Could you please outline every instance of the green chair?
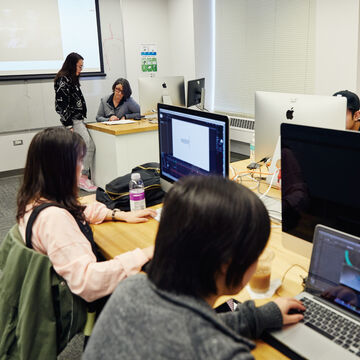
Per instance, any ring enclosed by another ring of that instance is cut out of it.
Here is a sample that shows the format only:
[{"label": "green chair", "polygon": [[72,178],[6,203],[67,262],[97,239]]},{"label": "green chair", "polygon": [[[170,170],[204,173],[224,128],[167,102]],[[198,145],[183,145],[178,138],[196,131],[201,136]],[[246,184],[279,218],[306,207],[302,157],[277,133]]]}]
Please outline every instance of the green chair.
[{"label": "green chair", "polygon": [[8,233],[0,246],[0,360],[10,359],[47,360],[56,359],[57,355],[62,351],[73,336],[85,329],[87,334],[91,333],[93,322],[92,316],[88,317],[90,322],[85,327],[87,316],[87,303],[79,297],[72,294],[67,284],[54,270],[48,257],[29,248],[25,245],[17,224]]}]

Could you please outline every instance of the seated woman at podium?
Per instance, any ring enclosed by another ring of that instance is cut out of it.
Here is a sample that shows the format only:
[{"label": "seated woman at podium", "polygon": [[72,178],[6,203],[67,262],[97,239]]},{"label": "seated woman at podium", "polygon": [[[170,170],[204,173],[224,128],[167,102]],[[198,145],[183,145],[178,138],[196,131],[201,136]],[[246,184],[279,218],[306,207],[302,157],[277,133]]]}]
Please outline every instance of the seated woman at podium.
[{"label": "seated woman at podium", "polygon": [[131,97],[132,91],[128,80],[122,78],[118,78],[114,83],[112,87],[112,94],[106,96],[101,99],[100,104],[96,118],[96,122],[113,121],[124,119],[140,119],[140,107],[135,100]]},{"label": "seated woman at podium", "polygon": [[287,314],[291,308],[306,310],[298,300],[287,298],[279,298],[261,307],[255,307],[253,300],[237,306],[236,311],[218,314],[212,309],[219,296],[238,294],[255,272],[258,258],[266,246],[270,232],[270,222],[268,214],[260,199],[248,189],[225,178],[212,176],[184,177],[175,183],[166,196],[156,239],[154,256],[147,275],[135,275],[119,284],[97,322],[85,352],[84,359],[206,359],[250,359],[254,344],[250,339],[259,338],[264,330],[298,322],[304,317],[300,314]]}]

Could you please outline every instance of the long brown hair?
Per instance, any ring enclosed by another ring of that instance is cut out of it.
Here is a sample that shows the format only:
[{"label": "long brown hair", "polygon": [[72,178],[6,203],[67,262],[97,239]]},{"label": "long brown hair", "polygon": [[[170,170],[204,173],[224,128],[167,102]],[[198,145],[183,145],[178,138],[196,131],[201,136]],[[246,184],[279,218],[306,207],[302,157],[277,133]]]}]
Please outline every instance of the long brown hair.
[{"label": "long brown hair", "polygon": [[79,86],[80,86],[79,80],[79,76],[77,75],[76,74],[76,66],[78,61],[80,60],[84,60],[84,58],[80,55],[78,53],[72,52],[66,58],[62,66],[62,67],[57,74],[54,80],[55,82],[59,77],[64,76],[70,77],[73,83]]},{"label": "long brown hair", "polygon": [[86,153],[86,144],[80,135],[67,129],[58,127],[48,128],[36,134],[31,143],[28,151],[23,181],[17,196],[17,206],[18,206],[16,218],[18,222],[23,217],[26,212],[26,205],[33,203],[41,203],[44,199],[61,205],[66,209],[77,219],[84,220],[84,216],[83,212],[84,208],[78,201],[77,196],[77,165],[84,157]]}]

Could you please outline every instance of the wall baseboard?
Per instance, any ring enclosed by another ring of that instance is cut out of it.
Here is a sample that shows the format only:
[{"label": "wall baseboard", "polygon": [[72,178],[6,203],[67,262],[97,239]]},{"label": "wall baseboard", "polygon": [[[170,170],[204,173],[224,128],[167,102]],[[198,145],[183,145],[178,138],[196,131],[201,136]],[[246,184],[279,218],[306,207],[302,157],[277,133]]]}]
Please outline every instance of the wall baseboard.
[{"label": "wall baseboard", "polygon": [[13,176],[22,175],[24,173],[24,169],[16,169],[12,170],[4,171],[0,172],[0,178],[10,177]]}]

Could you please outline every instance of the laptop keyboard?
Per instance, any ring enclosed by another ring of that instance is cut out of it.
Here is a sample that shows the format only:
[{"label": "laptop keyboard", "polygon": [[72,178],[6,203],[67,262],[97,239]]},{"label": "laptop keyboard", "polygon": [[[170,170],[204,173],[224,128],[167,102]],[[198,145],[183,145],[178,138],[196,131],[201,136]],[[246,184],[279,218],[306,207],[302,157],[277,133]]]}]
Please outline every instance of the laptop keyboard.
[{"label": "laptop keyboard", "polygon": [[351,321],[308,298],[302,298],[301,300],[306,308],[304,315],[304,324],[330,339],[332,341],[360,357],[360,326]]}]

